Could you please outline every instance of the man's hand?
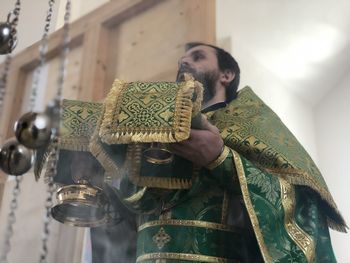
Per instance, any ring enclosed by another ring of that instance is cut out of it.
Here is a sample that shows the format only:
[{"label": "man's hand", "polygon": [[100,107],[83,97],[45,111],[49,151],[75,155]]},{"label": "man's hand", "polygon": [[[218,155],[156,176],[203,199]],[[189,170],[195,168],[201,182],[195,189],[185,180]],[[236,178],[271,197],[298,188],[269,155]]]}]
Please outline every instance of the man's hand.
[{"label": "man's hand", "polygon": [[204,130],[191,129],[190,135],[189,139],[181,142],[175,143],[170,143],[170,149],[173,153],[182,157],[202,167],[207,165],[216,159],[220,154],[222,150],[224,144],[219,132],[219,130],[205,119],[202,123]]}]

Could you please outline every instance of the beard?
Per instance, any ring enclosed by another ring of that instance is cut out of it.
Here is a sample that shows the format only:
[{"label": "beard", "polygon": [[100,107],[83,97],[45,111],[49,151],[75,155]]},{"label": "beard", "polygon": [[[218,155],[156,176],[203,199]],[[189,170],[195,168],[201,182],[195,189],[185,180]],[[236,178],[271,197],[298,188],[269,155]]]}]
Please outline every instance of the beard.
[{"label": "beard", "polygon": [[215,85],[219,77],[219,72],[215,71],[199,72],[189,66],[181,65],[177,73],[176,81],[179,82],[184,81],[184,73],[188,73],[192,75],[193,76],[195,80],[199,81],[203,86],[203,103],[207,102],[215,96],[216,92]]}]

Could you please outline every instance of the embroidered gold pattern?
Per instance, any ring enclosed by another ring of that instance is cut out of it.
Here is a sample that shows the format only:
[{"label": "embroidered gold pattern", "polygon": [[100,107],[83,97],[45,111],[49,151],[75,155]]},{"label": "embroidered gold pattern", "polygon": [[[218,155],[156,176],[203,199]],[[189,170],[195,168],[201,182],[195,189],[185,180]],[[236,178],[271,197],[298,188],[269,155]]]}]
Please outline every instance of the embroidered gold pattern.
[{"label": "embroidered gold pattern", "polygon": [[206,166],[209,170],[211,170],[217,167],[224,162],[227,157],[229,153],[229,148],[226,146],[225,145],[221,153],[218,157],[217,159],[216,159]]},{"label": "embroidered gold pattern", "polygon": [[171,238],[165,231],[163,227],[161,227],[157,234],[153,236],[153,240],[156,244],[158,248],[158,249],[162,249],[166,243],[170,242]]},{"label": "embroidered gold pattern", "polygon": [[232,153],[234,157],[234,161],[237,172],[238,177],[241,187],[242,194],[245,205],[251,221],[254,231],[256,237],[258,242],[259,247],[265,263],[272,263],[272,261],[271,257],[268,252],[268,250],[263,238],[259,224],[259,222],[255,213],[252,203],[250,199],[247,183],[243,166],[242,162],[238,153],[232,150]]},{"label": "embroidered gold pattern", "polygon": [[218,230],[226,231],[231,232],[235,232],[235,233],[240,232],[242,231],[238,228],[227,225],[210,222],[205,221],[193,220],[189,220],[169,219],[165,219],[161,220],[156,220],[147,222],[139,226],[138,231],[140,231],[146,228],[151,227],[165,225],[170,225],[195,227],[199,227]]},{"label": "embroidered gold pattern", "polygon": [[185,260],[201,262],[216,263],[239,263],[239,262],[235,260],[231,260],[223,258],[209,256],[193,254],[179,253],[148,253],[150,254],[145,254],[138,257],[136,261],[136,262],[140,262],[148,260],[159,259],[164,259],[181,260]]},{"label": "embroidered gold pattern", "polygon": [[281,194],[282,204],[284,209],[285,215],[284,221],[286,229],[289,235],[296,244],[304,253],[309,263],[313,262],[315,251],[315,244],[312,238],[304,231],[300,228],[294,220],[295,200],[295,190],[293,185],[289,184],[286,180],[279,177],[279,181],[281,186]]},{"label": "embroidered gold pattern", "polygon": [[[200,109],[200,93],[202,86],[191,77],[185,81],[180,83],[170,82],[132,82],[128,83],[120,80],[115,80],[112,88],[105,101],[105,105],[106,109],[100,129],[99,134],[102,141],[108,144],[115,144],[137,142],[175,142],[184,140],[189,137],[192,113],[197,114],[192,111]],[[199,96],[192,102],[195,91]]]},{"label": "embroidered gold pattern", "polygon": [[59,145],[60,149],[64,149],[74,151],[89,151],[88,147],[90,139],[99,120],[102,114],[103,103],[85,102],[73,100],[62,100],[62,120],[60,123],[60,128]]}]

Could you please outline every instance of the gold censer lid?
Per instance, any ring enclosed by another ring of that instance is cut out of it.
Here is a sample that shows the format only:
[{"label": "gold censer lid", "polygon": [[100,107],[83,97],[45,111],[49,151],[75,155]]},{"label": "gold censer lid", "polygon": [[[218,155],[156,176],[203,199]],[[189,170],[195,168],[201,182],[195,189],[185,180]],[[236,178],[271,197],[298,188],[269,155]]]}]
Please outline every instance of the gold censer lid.
[{"label": "gold censer lid", "polygon": [[73,226],[84,227],[94,227],[107,224],[109,220],[108,211],[105,210],[108,205],[107,199],[101,188],[84,184],[75,184],[73,185],[67,185],[59,188],[56,193],[57,201],[58,202],[51,210],[52,217],[59,222]]}]

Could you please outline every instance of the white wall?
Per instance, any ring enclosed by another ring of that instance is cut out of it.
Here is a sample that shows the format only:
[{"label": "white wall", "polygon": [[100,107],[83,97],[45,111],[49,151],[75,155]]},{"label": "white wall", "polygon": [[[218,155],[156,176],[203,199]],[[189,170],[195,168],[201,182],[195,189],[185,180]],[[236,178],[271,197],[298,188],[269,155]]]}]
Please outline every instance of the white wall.
[{"label": "white wall", "polygon": [[[254,33],[264,37],[259,30],[259,21],[251,21],[245,18],[244,23],[256,23],[252,25],[243,24],[241,18],[248,14],[240,12],[250,12],[245,9],[240,9],[239,1],[217,0],[216,12],[217,20],[216,28],[218,44],[222,44],[237,60],[241,68],[241,88],[248,85],[280,116],[282,120],[295,135],[321,169],[332,194],[348,223],[350,219],[350,207],[347,202],[349,198],[346,194],[350,184],[349,170],[346,166],[350,161],[350,155],[348,151],[350,143],[346,136],[350,136],[350,76],[329,93],[315,107],[290,91],[289,83],[283,81],[261,64],[252,51],[251,39],[255,39]],[[350,236],[331,230],[333,246],[338,262],[350,262],[350,254],[348,250],[350,242]],[[245,28],[256,28],[256,31],[244,32]],[[276,41],[279,36],[274,34],[270,41]]]},{"label": "white wall", "polygon": [[244,43],[235,40],[240,37],[233,34],[232,54],[237,59],[241,69],[241,83],[239,87],[250,86],[259,97],[277,113],[282,120],[297,138],[316,162],[317,160],[317,152],[314,135],[314,125],[312,107],[296,95],[291,92],[286,88],[284,83],[280,79],[265,68],[253,57],[249,53],[244,47]]},{"label": "white wall", "polygon": [[[317,152],[314,134],[315,129],[314,127],[313,112],[311,106],[296,95],[291,92],[281,80],[262,65],[249,51],[249,40],[246,35],[242,31],[242,26],[239,19],[236,18],[235,13],[237,10],[237,3],[229,1],[217,1],[216,11],[217,21],[216,29],[218,42],[231,38],[231,46],[227,48],[237,60],[241,69],[241,82],[240,87],[249,86],[274,110],[302,144],[309,153],[313,159],[317,162]],[[229,45],[226,42],[225,47]]]},{"label": "white wall", "polygon": [[[339,208],[348,224],[350,221],[350,209],[349,202],[350,170],[348,166],[350,162],[350,142],[349,138],[350,134],[350,71],[349,73],[340,83],[340,84],[327,94],[324,97],[314,108],[315,112],[316,128],[317,131],[316,136],[319,152],[319,165],[321,170],[336,201]],[[350,238],[349,234],[345,234],[331,231],[333,246],[339,262],[350,262],[350,255],[349,250]]]}]

